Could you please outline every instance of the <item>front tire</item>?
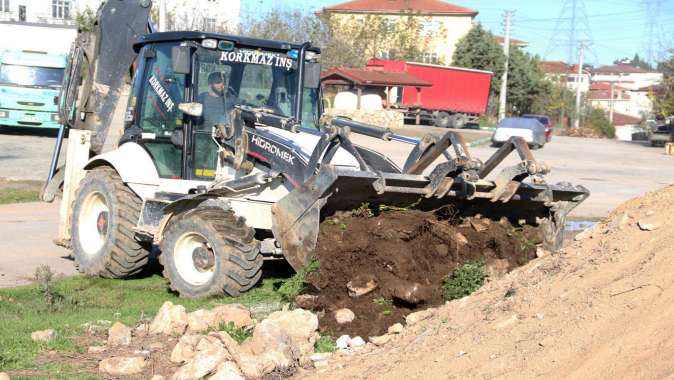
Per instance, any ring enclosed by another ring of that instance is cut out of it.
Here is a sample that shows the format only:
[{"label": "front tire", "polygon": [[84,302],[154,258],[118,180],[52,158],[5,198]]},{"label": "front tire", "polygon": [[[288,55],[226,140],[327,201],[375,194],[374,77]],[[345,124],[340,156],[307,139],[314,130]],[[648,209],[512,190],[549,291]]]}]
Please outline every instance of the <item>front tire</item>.
[{"label": "front tire", "polygon": [[123,278],[138,274],[147,263],[149,251],[135,237],[134,228],[138,221],[142,203],[138,196],[129,189],[115,170],[109,167],[101,167],[90,170],[82,181],[75,197],[71,228],[73,253],[78,271],[91,276],[99,276],[107,278]]},{"label": "front tire", "polygon": [[194,298],[222,295],[236,296],[256,285],[261,279],[263,258],[259,251],[259,244],[254,238],[254,230],[246,225],[244,218],[236,217],[232,211],[215,206],[202,205],[194,209],[175,216],[170,220],[164,232],[160,247],[162,252],[159,259],[164,268],[164,276],[169,280],[171,288],[183,297]]},{"label": "front tire", "polygon": [[452,120],[451,116],[446,112],[440,111],[435,116],[434,123],[436,127],[443,128],[448,128],[451,126]]}]

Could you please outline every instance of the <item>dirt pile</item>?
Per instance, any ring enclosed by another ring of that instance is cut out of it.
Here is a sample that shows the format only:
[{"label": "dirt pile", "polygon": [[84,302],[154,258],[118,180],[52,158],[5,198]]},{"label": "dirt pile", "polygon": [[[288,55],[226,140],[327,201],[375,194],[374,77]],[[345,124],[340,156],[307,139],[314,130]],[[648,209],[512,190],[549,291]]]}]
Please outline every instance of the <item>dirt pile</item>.
[{"label": "dirt pile", "polygon": [[[343,334],[358,335],[365,337],[384,334],[390,325],[402,321],[405,314],[444,303],[442,281],[452,270],[462,263],[475,261],[484,263],[487,271],[497,276],[524,264],[536,256],[536,244],[540,242],[539,230],[529,227],[516,229],[506,220],[496,222],[479,217],[455,221],[446,210],[430,213],[410,210],[385,212],[377,216],[344,214],[326,219],[321,226],[316,256],[320,263],[319,271],[309,276],[309,281],[320,290],[314,309],[324,311],[319,325],[322,332],[336,336]],[[356,315],[351,323],[339,324],[335,317],[335,311],[348,307]]]},{"label": "dirt pile", "polygon": [[306,373],[303,378],[337,379],[390,378],[429,379],[433,378],[566,379],[613,379],[620,378],[641,379],[672,378],[674,374],[674,278],[672,271],[674,262],[674,185],[627,202],[573,243],[560,255],[546,255],[512,271],[500,279],[490,282],[471,296],[437,308],[432,317],[405,329],[403,333],[392,337],[388,343],[380,347],[369,346],[362,350],[368,354],[336,358],[318,372]]}]

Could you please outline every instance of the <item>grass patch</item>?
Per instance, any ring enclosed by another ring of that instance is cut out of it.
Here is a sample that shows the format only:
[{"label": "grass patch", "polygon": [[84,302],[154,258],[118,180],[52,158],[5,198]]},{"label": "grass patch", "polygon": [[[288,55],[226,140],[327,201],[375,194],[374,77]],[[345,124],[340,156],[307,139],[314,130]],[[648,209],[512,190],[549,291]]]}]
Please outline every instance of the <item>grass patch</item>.
[{"label": "grass patch", "polygon": [[331,336],[324,335],[320,335],[316,341],[314,345],[315,352],[319,353],[334,352],[336,348],[335,342]]},{"label": "grass patch", "polygon": [[388,299],[384,297],[373,298],[373,303],[379,306],[383,309],[382,314],[386,316],[391,315],[393,311],[393,303],[392,299]]},{"label": "grass patch", "polygon": [[242,343],[253,335],[253,328],[245,328],[241,327],[241,328],[235,326],[231,321],[226,324],[223,322],[220,323],[218,331],[224,331],[233,339],[240,344]]},{"label": "grass patch", "polygon": [[455,269],[444,279],[443,284],[444,296],[446,300],[453,300],[462,298],[472,293],[481,287],[488,276],[483,268],[483,264],[478,262],[468,262],[470,263],[465,263]]},{"label": "grass patch", "polygon": [[[216,297],[198,300],[180,298],[169,290],[165,279],[157,274],[146,278],[126,280],[112,280],[99,278],[75,277],[45,281],[39,284],[8,289],[0,289],[0,370],[36,369],[34,362],[40,350],[55,350],[65,352],[74,352],[78,349],[71,340],[72,336],[82,333],[84,323],[95,323],[100,320],[119,321],[131,326],[141,320],[152,318],[163,302],[168,301],[185,306],[188,311],[212,307],[217,304],[230,303],[241,303],[248,306],[283,302],[280,293],[274,289],[279,278],[266,278],[261,285],[235,298],[229,297]],[[57,338],[48,343],[41,344],[32,341],[30,337],[31,332],[50,328],[56,330]],[[66,298],[67,302],[56,303],[57,307],[50,307],[50,300],[59,301],[59,295]],[[237,338],[243,338],[246,332],[236,332]],[[52,374],[49,367],[39,368]]]},{"label": "grass patch", "polygon": [[35,202],[39,200],[39,190],[29,189],[10,189],[6,188],[4,189],[0,189],[0,204],[24,203],[27,202]]},{"label": "grass patch", "polygon": [[306,278],[310,273],[317,271],[320,267],[320,263],[316,260],[313,260],[297,272],[289,279],[287,280],[279,287],[278,292],[284,301],[289,302],[293,302],[295,298],[304,290]]}]

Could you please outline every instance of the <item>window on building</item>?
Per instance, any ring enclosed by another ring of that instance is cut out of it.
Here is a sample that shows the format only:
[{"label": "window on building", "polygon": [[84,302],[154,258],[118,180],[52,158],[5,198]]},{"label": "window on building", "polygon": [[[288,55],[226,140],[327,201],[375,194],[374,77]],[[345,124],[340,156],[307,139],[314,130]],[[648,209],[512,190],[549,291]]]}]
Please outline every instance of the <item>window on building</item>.
[{"label": "window on building", "polygon": [[423,53],[421,59],[423,63],[437,64],[439,62],[437,53]]},{"label": "window on building", "polygon": [[425,21],[421,23],[421,34],[424,36],[433,36],[437,34],[440,28],[440,23],[436,21]]},{"label": "window on building", "polygon": [[10,3],[9,5],[9,0],[0,0],[0,12],[10,12],[10,7],[9,9]]},{"label": "window on building", "polygon": [[71,1],[69,0],[52,0],[52,17],[60,19],[70,19]]},{"label": "window on building", "polygon": [[205,19],[204,17],[204,27],[205,31],[207,31],[212,32],[216,30],[216,19],[214,18],[210,18],[206,17]]}]

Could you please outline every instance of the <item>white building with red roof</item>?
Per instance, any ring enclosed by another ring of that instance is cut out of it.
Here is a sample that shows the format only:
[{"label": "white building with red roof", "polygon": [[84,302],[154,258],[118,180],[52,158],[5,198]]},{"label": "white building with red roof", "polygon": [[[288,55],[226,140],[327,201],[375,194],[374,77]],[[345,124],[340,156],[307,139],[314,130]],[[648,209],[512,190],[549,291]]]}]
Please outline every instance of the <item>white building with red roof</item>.
[{"label": "white building with red roof", "polygon": [[[418,17],[422,27],[422,35],[419,41],[424,51],[420,60],[427,63],[451,64],[452,58],[457,42],[467,34],[473,26],[473,21],[479,11],[438,0],[354,0],[326,7],[320,12],[329,14],[342,22],[361,22],[368,16],[379,16],[384,17],[392,23],[397,23],[409,16]],[[380,54],[382,58],[395,58],[395,46],[382,46]]]},{"label": "white building with red roof", "polygon": [[590,71],[583,69],[580,76],[578,74],[578,65],[570,65],[560,61],[540,61],[540,67],[548,80],[563,84],[570,90],[575,91],[578,85],[582,93],[587,93],[590,88],[590,81],[591,75]]}]

